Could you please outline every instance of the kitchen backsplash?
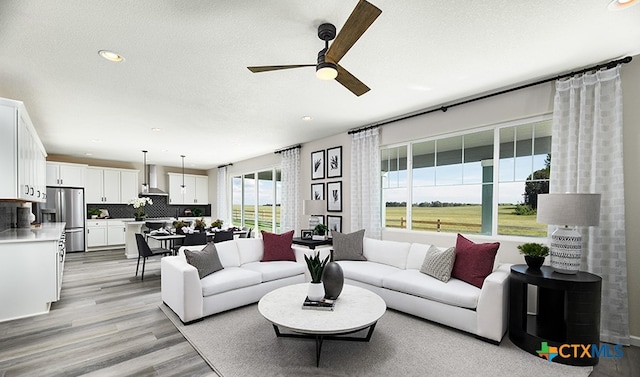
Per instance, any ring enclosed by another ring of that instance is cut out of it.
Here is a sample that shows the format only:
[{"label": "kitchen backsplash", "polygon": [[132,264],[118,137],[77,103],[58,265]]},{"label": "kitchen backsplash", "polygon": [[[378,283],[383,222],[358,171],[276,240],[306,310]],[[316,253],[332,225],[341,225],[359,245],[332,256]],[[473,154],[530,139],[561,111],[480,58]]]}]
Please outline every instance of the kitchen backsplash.
[{"label": "kitchen backsplash", "polygon": [[10,202],[0,202],[0,231],[1,231],[15,227],[16,216],[16,212],[17,204]]},{"label": "kitchen backsplash", "polygon": [[[197,208],[203,212],[202,216],[211,216],[211,205],[171,205],[167,203],[169,197],[165,196],[148,196],[153,200],[153,205],[147,205],[144,207],[144,211],[149,218],[167,217],[185,216],[184,212],[188,209],[192,211]],[[111,218],[133,218],[136,211],[132,205],[118,204],[87,204],[87,212],[92,209],[107,209]]]}]

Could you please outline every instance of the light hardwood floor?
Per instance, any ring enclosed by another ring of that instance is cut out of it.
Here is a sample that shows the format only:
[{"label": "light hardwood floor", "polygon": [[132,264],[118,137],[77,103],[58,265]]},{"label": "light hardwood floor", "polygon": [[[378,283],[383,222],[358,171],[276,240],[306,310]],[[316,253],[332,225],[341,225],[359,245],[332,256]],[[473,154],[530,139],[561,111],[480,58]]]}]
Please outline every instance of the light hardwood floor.
[{"label": "light hardwood floor", "polygon": [[216,376],[212,370],[166,317],[158,307],[161,303],[160,288],[160,267],[159,258],[150,258],[147,263],[144,282],[134,276],[137,259],[127,260],[122,250],[67,254],[61,300],[53,304],[48,314],[9,322],[0,323],[0,376],[76,376],[80,375],[113,376]]},{"label": "light hardwood floor", "polygon": [[[0,323],[0,377],[25,376],[215,376],[215,374],[157,306],[161,304],[159,258],[149,259],[144,282],[134,276],[137,260],[127,260],[122,250],[96,252],[68,254],[65,269],[61,300],[53,304],[50,313],[40,316]],[[623,359],[601,359],[591,376],[598,377],[640,376],[640,349],[636,347],[625,347]]]}]

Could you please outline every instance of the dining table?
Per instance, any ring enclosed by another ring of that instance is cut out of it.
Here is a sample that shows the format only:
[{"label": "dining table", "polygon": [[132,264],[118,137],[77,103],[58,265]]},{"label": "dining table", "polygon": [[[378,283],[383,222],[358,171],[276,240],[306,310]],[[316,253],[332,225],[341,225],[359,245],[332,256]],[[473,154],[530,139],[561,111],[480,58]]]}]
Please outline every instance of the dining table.
[{"label": "dining table", "polygon": [[[171,233],[171,234],[160,233],[158,234],[149,234],[148,237],[158,241],[161,243],[161,247],[171,250],[175,250],[175,241],[183,239],[187,236],[184,234]],[[216,231],[207,230],[206,233],[208,242],[213,241],[215,237]],[[234,233],[235,236],[240,236],[248,234],[248,230],[235,230]]]}]

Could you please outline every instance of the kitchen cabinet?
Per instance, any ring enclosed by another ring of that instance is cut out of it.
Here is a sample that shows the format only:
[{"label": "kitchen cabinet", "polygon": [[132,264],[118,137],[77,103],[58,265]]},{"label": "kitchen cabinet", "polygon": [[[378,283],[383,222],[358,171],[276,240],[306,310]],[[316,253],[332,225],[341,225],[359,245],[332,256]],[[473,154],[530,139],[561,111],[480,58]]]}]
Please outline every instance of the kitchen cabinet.
[{"label": "kitchen cabinet", "polygon": [[86,182],[85,195],[87,203],[126,204],[132,199],[138,196],[138,170],[106,168],[96,167],[89,166],[86,171]]},{"label": "kitchen cabinet", "polygon": [[4,162],[0,166],[0,173],[3,178],[0,182],[0,199],[5,199],[35,202],[46,202],[46,152],[38,136],[26,110],[22,102],[0,98],[0,159]]},{"label": "kitchen cabinet", "polygon": [[65,242],[64,223],[45,223],[39,228],[11,229],[0,232],[0,258],[3,262],[0,266],[0,303],[0,321],[8,320],[48,313],[51,302],[59,301],[61,289],[65,258]]},{"label": "kitchen cabinet", "polygon": [[116,219],[94,219],[90,220],[87,220],[87,248],[123,247],[125,243],[125,233],[126,229],[123,221]]},{"label": "kitchen cabinet", "polygon": [[78,187],[85,188],[85,172],[88,165],[64,163],[53,162],[46,162],[46,185],[54,187]]},{"label": "kitchen cabinet", "polygon": [[169,179],[169,203],[173,205],[178,204],[209,204],[208,191],[208,176],[191,175],[185,174],[184,177],[184,184],[186,188],[185,192],[183,194],[181,187],[183,183],[183,174],[168,173]]}]

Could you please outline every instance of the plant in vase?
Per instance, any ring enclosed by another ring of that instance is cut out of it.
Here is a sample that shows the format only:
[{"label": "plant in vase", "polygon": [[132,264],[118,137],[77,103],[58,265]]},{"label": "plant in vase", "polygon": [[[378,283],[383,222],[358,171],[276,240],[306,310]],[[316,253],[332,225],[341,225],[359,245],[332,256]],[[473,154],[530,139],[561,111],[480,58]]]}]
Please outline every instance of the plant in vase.
[{"label": "plant in vase", "polygon": [[99,217],[101,213],[100,209],[90,209],[87,211],[90,218],[95,219]]},{"label": "plant in vase", "polygon": [[211,228],[216,228],[221,229],[223,224],[223,220],[219,219],[217,219],[211,223]]},{"label": "plant in vase", "polygon": [[324,289],[322,282],[322,277],[324,268],[329,260],[329,255],[322,261],[319,256],[319,252],[316,252],[314,256],[308,257],[305,253],[304,257],[311,277],[311,281],[309,285],[308,296],[309,300],[314,301],[319,301],[323,299],[325,294]]},{"label": "plant in vase", "polygon": [[134,214],[136,221],[142,221],[147,216],[144,210],[145,205],[149,204],[150,205],[154,204],[150,197],[138,197],[140,198],[135,198],[129,201],[128,204],[133,206],[133,208],[137,210]]},{"label": "plant in vase", "polygon": [[206,224],[203,218],[199,219],[196,219],[194,223],[194,229],[204,232],[205,228],[206,228]]},{"label": "plant in vase", "polygon": [[314,234],[312,238],[318,240],[322,240],[326,239],[326,233],[328,230],[328,226],[327,226],[323,224],[318,224],[314,229]]},{"label": "plant in vase", "polygon": [[178,221],[174,221],[173,224],[172,224],[175,229],[175,232],[178,234],[184,234],[184,228],[188,228],[188,224],[186,222],[179,220]]},{"label": "plant in vase", "polygon": [[529,268],[536,269],[540,268],[544,262],[545,258],[549,253],[549,249],[547,246],[537,243],[525,243],[517,246],[519,252],[525,256],[525,260]]}]

